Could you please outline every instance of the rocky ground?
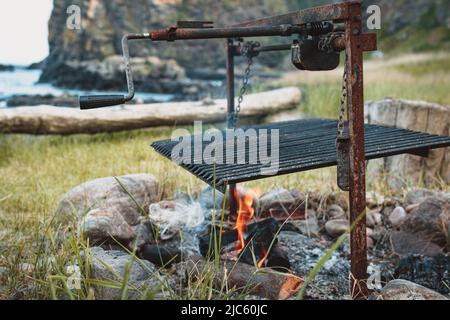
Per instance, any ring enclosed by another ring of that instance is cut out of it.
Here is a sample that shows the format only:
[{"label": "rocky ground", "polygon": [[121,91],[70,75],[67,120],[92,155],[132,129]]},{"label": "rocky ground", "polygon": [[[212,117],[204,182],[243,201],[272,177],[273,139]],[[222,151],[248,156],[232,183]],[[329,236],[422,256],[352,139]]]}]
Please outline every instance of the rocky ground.
[{"label": "rocky ground", "polygon": [[[114,178],[110,177],[87,182],[69,191],[61,201],[58,210],[59,215],[73,218],[77,221],[79,235],[89,239],[91,255],[103,261],[119,274],[123,273],[132,258],[124,249],[135,250],[142,259],[146,254],[144,248],[149,248],[157,242],[169,258],[179,254],[162,269],[145,259],[135,261],[129,278],[133,285],[158,290],[155,297],[164,298],[168,288],[158,288],[154,280],[148,280],[150,273],[166,278],[173,290],[183,291],[183,263],[191,257],[199,258],[199,235],[209,230],[213,219],[217,222],[221,216],[223,195],[208,188],[197,194],[176,193],[172,198],[159,202],[159,185],[155,178],[145,173]],[[409,191],[403,198],[389,198],[373,193],[368,193],[367,229],[369,252],[369,271],[373,299],[445,299],[449,297],[450,271],[449,240],[450,194],[423,189]],[[348,207],[345,193],[335,193],[324,195],[294,190],[274,189],[254,198],[255,220],[261,220],[271,217],[279,221],[278,249],[285,253],[290,263],[289,273],[305,279],[336,239],[344,233],[348,226]],[[349,299],[351,294],[348,281],[350,268],[348,239],[330,256],[306,291],[305,299]],[[104,280],[114,277],[106,266],[92,259],[93,279]],[[118,298],[119,290],[98,288],[98,298]],[[225,225],[234,225],[225,208],[224,215]],[[158,239],[152,234],[153,228],[159,230]],[[245,189],[239,189],[239,196],[245,194]],[[261,291],[257,296],[265,298]],[[254,294],[246,298],[257,298]]]}]

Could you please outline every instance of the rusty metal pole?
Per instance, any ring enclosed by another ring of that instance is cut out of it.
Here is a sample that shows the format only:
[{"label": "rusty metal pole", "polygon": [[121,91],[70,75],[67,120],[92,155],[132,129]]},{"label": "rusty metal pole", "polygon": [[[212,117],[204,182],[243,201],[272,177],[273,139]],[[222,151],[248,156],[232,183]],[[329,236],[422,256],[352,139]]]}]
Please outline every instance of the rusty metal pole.
[{"label": "rusty metal pole", "polygon": [[[235,105],[234,98],[235,100],[234,77],[234,43],[232,39],[227,39],[225,47],[226,47],[226,83],[227,105],[227,128],[234,128],[234,120]],[[229,184],[229,192],[230,216],[236,216],[237,211],[237,207],[236,188],[236,184]]]},{"label": "rusty metal pole", "polygon": [[365,299],[368,297],[367,280],[367,252],[365,208],[366,210],[365,178],[364,106],[363,87],[363,47],[360,35],[362,31],[361,3],[356,2],[349,4],[349,18],[345,23],[346,50],[347,92],[347,96],[348,108],[347,113],[349,126],[350,146],[349,155],[350,188],[349,192],[350,214],[350,224],[354,226],[351,232],[350,238],[351,260],[351,289],[353,299]]}]

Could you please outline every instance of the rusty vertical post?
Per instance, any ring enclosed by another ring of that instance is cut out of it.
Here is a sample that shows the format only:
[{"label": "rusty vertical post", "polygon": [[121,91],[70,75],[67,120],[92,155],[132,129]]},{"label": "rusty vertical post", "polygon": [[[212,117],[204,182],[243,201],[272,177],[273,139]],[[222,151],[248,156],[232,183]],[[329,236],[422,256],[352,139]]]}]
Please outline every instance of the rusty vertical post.
[{"label": "rusty vertical post", "polygon": [[351,287],[353,299],[366,299],[368,295],[367,282],[367,258],[366,225],[365,212],[366,206],[365,183],[365,154],[364,131],[364,108],[363,85],[363,48],[360,37],[362,30],[361,3],[355,2],[348,5],[349,17],[345,24],[346,51],[347,93],[348,110],[347,111],[350,141],[349,159],[350,185],[349,195],[350,211],[350,224],[354,226],[351,232],[350,238],[351,260]]},{"label": "rusty vertical post", "polygon": [[[234,89],[234,44],[232,39],[226,39],[226,83],[227,105],[227,127],[230,128],[234,127],[234,121],[235,104],[234,100],[235,96]],[[230,216],[236,216],[237,210],[237,199],[235,195],[236,185],[231,183],[229,186],[229,192]]]}]

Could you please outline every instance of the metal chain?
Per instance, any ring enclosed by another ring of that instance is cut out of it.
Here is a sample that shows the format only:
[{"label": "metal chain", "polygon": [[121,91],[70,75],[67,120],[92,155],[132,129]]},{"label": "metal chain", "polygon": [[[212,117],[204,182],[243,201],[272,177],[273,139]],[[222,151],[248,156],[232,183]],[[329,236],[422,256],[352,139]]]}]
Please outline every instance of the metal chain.
[{"label": "metal chain", "polygon": [[261,46],[259,42],[246,42],[242,47],[243,55],[247,56],[247,66],[244,72],[244,76],[242,84],[237,101],[237,105],[236,105],[234,113],[232,115],[232,127],[236,127],[238,123],[239,118],[239,114],[241,110],[241,105],[243,101],[245,93],[246,93],[249,82],[252,64],[253,64],[253,57],[256,56],[252,51],[253,48]]},{"label": "metal chain", "polygon": [[331,53],[335,51],[333,44],[333,41],[338,38],[344,35],[344,33],[342,32],[334,32],[326,35],[320,38],[318,45],[319,50],[320,50],[327,53]]},{"label": "metal chain", "polygon": [[338,119],[338,138],[342,138],[343,134],[344,126],[344,122],[345,112],[347,101],[346,96],[347,98],[347,93],[346,82],[347,74],[345,66],[344,67],[343,80],[341,94],[340,109]]},{"label": "metal chain", "polygon": [[253,57],[249,55],[247,62],[247,66],[244,73],[244,76],[242,84],[237,101],[238,102],[235,108],[233,126],[235,128],[238,122],[238,117],[241,109],[241,105],[243,101],[247,88],[249,82],[251,70],[251,67],[253,63]]}]

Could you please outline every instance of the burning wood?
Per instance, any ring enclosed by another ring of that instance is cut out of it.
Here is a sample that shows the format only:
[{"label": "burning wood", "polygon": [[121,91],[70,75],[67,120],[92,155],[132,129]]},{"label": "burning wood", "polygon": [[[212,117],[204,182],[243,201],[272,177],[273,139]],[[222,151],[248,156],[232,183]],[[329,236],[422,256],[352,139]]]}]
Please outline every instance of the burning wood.
[{"label": "burning wood", "polygon": [[269,299],[285,300],[297,293],[304,282],[302,279],[291,274],[286,274],[276,273],[267,269],[257,269],[244,263],[227,261],[221,261],[218,266],[211,262],[205,260],[199,257],[194,257],[186,262],[186,270],[189,270],[189,276],[196,278],[200,277],[206,272],[213,270],[213,285],[218,291],[224,288],[234,288],[240,292],[244,292],[254,294]]},{"label": "burning wood", "polygon": [[221,257],[226,260],[238,261],[259,267],[270,267],[284,271],[291,268],[286,253],[276,246],[278,241],[276,235],[279,228],[278,222],[273,217],[265,220],[259,221],[248,225],[236,227],[233,229],[224,229],[220,234],[220,228],[216,227],[210,229],[208,233],[200,236],[199,246],[201,254],[205,257],[214,258],[216,245],[220,243],[220,248],[219,252]]},{"label": "burning wood", "polygon": [[276,247],[277,241],[277,233],[279,229],[279,224],[275,219],[270,218],[252,223],[250,222],[255,220],[255,209],[254,202],[257,196],[257,192],[253,191],[247,191],[239,195],[235,188],[234,195],[238,203],[238,210],[235,224],[233,228],[223,229],[216,227],[210,228],[207,233],[200,237],[199,246],[201,254],[205,257],[214,257],[217,252],[214,248],[219,248],[218,252],[222,259],[247,263],[259,267],[272,267],[284,271],[290,268],[289,260],[284,252],[280,249]]}]

